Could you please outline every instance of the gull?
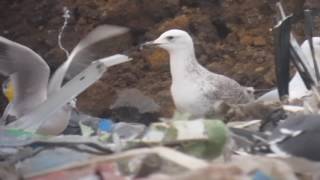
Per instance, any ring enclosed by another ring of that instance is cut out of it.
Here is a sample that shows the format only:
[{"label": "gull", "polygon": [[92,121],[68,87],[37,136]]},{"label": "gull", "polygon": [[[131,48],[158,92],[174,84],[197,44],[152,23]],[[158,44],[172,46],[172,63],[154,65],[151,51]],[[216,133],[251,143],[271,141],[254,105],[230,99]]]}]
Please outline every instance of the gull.
[{"label": "gull", "polygon": [[[85,53],[87,48],[101,41],[124,33],[128,31],[128,28],[108,25],[103,25],[98,27],[81,40],[73,50],[68,58],[57,70],[49,81],[50,69],[44,59],[31,49],[25,46],[0,36],[0,75],[8,76],[14,90],[14,98],[7,106],[3,115],[2,120],[6,119],[8,115],[13,116],[18,119],[26,115],[36,109],[50,97],[61,90],[63,80],[68,70],[71,63],[75,61],[79,63],[88,63],[88,61],[93,60]],[[71,112],[75,105],[73,102],[69,102],[69,103],[49,117],[39,128],[37,133],[55,135],[59,134],[67,127],[70,118]]]},{"label": "gull", "polygon": [[[298,71],[294,74],[294,75],[289,84],[289,100],[300,99],[306,96],[310,95],[310,92],[305,85],[303,80],[301,76]],[[256,100],[260,101],[274,101],[279,100],[279,96],[277,90],[278,89],[273,89],[272,91],[268,92],[261,96]],[[310,47],[308,40],[306,40],[301,44],[301,49],[307,60],[306,62],[309,62],[309,66],[312,67],[314,66],[311,64],[312,60],[312,55]],[[312,41],[313,41],[314,50],[315,54],[315,58],[320,61],[320,37],[313,37]]]},{"label": "gull", "polygon": [[301,173],[313,175],[319,178],[320,158],[319,152],[320,150],[319,137],[320,139],[320,114],[298,114],[296,115],[292,115],[282,121],[277,128],[272,131],[266,142],[257,143],[249,150],[253,151],[250,153],[267,153],[267,157],[272,157],[283,160],[289,164],[297,173]]},{"label": "gull", "polygon": [[190,35],[185,31],[176,29],[172,29],[165,32],[155,40],[150,42],[144,43],[143,46],[156,46],[164,49],[169,53],[170,59],[170,70],[172,78],[171,93],[174,103],[178,111],[190,113],[194,117],[203,117],[214,111],[214,104],[222,101],[231,104],[243,104],[253,100],[253,88],[243,87],[234,80],[222,75],[211,72],[199,64],[196,58],[193,41]]}]

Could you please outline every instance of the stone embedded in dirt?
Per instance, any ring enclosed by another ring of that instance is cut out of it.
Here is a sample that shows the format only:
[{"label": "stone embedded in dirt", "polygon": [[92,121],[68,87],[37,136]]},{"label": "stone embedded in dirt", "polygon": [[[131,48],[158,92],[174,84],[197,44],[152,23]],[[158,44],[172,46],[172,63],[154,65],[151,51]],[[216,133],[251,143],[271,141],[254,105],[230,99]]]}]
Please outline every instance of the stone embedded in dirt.
[{"label": "stone embedded in dirt", "polygon": [[240,35],[240,43],[247,46],[253,45],[254,46],[265,46],[267,43],[265,38],[261,36],[254,36],[246,34],[242,35]]},{"label": "stone embedded in dirt", "polygon": [[248,46],[253,44],[254,38],[253,36],[247,35],[243,35],[245,36],[241,36],[240,39],[240,43],[244,45],[247,45]]},{"label": "stone embedded in dirt", "polygon": [[143,94],[142,92],[136,89],[126,89],[119,92],[118,91],[118,96],[117,100],[109,107],[112,109],[123,107],[136,107],[139,111],[140,113],[153,112],[158,112],[160,108],[158,104],[152,99],[151,98],[144,95]]},{"label": "stone embedded in dirt", "polygon": [[320,7],[320,1],[316,0],[306,0],[305,5],[306,8],[319,9]]},{"label": "stone embedded in dirt", "polygon": [[264,71],[264,67],[259,67],[253,70],[258,73],[260,72],[263,72]]},{"label": "stone embedded in dirt", "polygon": [[143,55],[145,60],[150,64],[152,68],[159,68],[163,66],[164,65],[168,65],[169,63],[169,57],[167,52],[161,49],[157,48],[158,49],[144,50]]},{"label": "stone embedded in dirt", "polygon": [[188,16],[184,15],[180,15],[182,16],[178,16],[172,19],[173,20],[166,21],[160,26],[158,31],[160,32],[160,33],[168,30],[173,28],[178,29],[184,29],[188,28],[189,24],[190,24],[190,20]]},{"label": "stone embedded in dirt", "polygon": [[112,113],[111,117],[114,121],[119,122],[134,122],[141,123],[149,125],[152,122],[158,121],[159,114],[160,110],[160,106],[151,98],[146,96],[140,91],[136,89],[125,89],[123,90],[118,92],[118,96],[116,100],[110,107]]},{"label": "stone embedded in dirt", "polygon": [[156,0],[152,1],[144,0],[120,0],[122,1],[114,0],[109,0],[105,5],[105,10],[107,14],[104,21],[113,21],[117,22],[122,25],[125,25],[132,28],[145,31],[149,27],[155,24],[168,17],[172,17],[179,8],[177,0]]},{"label": "stone embedded in dirt", "polygon": [[260,36],[256,37],[255,37],[253,41],[253,45],[258,46],[265,46],[267,43],[264,37]]}]

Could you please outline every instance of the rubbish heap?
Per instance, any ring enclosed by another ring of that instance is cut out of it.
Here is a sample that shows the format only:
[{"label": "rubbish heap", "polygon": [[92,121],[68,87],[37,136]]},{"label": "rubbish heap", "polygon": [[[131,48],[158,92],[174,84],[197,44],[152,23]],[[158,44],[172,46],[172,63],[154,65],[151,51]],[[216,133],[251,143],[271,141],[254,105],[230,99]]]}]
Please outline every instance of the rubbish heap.
[{"label": "rubbish heap", "polygon": [[[269,101],[261,99],[248,104],[234,105],[223,102],[217,106],[217,112],[205,118],[194,118],[188,114],[176,112],[172,118],[159,118],[159,105],[136,89],[129,89],[119,93],[118,98],[111,107],[112,115],[108,118],[93,117],[73,109],[70,114],[70,120],[67,127],[61,135],[43,134],[39,129],[46,120],[63,108],[66,104],[71,102],[83,91],[100,78],[109,67],[132,60],[128,56],[120,54],[95,60],[91,58],[90,62],[76,61],[76,57],[88,53],[85,48],[98,42],[97,38],[107,31],[101,27],[88,35],[74,50],[68,59],[55,73],[53,86],[58,85],[58,89],[36,108],[12,122],[6,118],[6,125],[0,126],[0,179],[31,179],[35,180],[48,179],[115,179],[119,180],[126,179],[186,180],[193,179],[261,180],[282,179],[291,180],[316,178],[320,173],[320,157],[318,153],[320,149],[320,124],[319,105],[320,101],[319,88],[320,74],[314,44],[312,17],[317,15],[317,11],[305,10],[306,34],[310,49],[313,62],[307,62],[304,54],[291,31],[291,24],[300,19],[294,15],[286,16],[280,3],[277,3],[280,14],[277,24],[273,30],[275,35],[276,65],[278,92],[281,101]],[[289,99],[289,66],[291,60],[294,64],[307,88],[309,95],[293,102]],[[67,74],[70,67],[72,72]],[[125,32],[122,28],[120,33]]]}]

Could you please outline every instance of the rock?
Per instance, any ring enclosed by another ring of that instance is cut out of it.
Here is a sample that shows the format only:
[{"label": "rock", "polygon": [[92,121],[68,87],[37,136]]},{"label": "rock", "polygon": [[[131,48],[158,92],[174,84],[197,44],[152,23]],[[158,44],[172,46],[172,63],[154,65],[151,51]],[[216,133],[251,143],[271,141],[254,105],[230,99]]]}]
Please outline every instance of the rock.
[{"label": "rock", "polygon": [[264,69],[264,67],[259,67],[254,70],[254,71],[258,73],[258,72],[262,72]]},{"label": "rock", "polygon": [[264,37],[260,36],[256,37],[253,39],[253,45],[258,46],[265,46],[267,43]]},{"label": "rock", "polygon": [[170,20],[166,21],[162,24],[160,26],[158,30],[159,33],[165,32],[167,30],[175,28],[178,29],[187,29],[190,24],[190,20],[188,16],[186,15],[181,15],[179,16],[178,16]]},{"label": "rock", "polygon": [[122,107],[136,107],[140,113],[145,113],[150,112],[150,113],[154,112],[158,112],[160,108],[158,104],[152,99],[142,94],[142,92],[136,89],[127,89],[123,90],[118,93],[118,97],[116,101],[109,107],[112,109],[114,109]]},{"label": "rock", "polygon": [[248,35],[243,35],[245,36],[240,37],[240,42],[241,44],[249,46],[249,45],[253,44],[254,38],[252,36]]},{"label": "rock", "polygon": [[250,45],[259,46],[263,46],[267,44],[267,43],[264,37],[260,36],[254,36],[246,34],[247,35],[240,36],[240,42],[241,44],[249,46]]},{"label": "rock", "polygon": [[161,49],[153,49],[155,50],[146,51],[143,53],[144,57],[144,60],[145,58],[147,62],[149,62],[152,68],[159,68],[163,66],[164,65],[168,65],[169,63],[169,57],[167,52]]},{"label": "rock", "polygon": [[320,9],[320,2],[316,0],[306,0],[305,5],[306,8],[319,9]]},{"label": "rock", "polygon": [[106,21],[119,21],[121,18],[121,24],[128,26],[135,29],[145,31],[149,27],[169,16],[173,16],[171,15],[178,10],[178,0],[171,1],[165,0],[156,0],[151,2],[147,0],[125,0],[119,1],[115,0],[111,0],[106,3],[105,8],[107,13],[106,17]]},{"label": "rock", "polygon": [[119,92],[118,91],[118,96],[115,102],[110,106],[111,111],[111,118],[117,122],[127,122],[134,123],[132,122],[141,123],[148,125],[152,122],[158,121],[159,114],[160,110],[160,106],[151,98],[146,96],[140,91],[136,89],[126,89]]}]

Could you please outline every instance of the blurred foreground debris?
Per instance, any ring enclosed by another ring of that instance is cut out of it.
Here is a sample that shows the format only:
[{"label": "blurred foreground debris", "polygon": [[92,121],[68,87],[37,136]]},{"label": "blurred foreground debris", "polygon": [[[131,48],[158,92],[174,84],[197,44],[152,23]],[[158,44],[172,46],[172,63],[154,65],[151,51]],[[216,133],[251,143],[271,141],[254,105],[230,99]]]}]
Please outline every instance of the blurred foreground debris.
[{"label": "blurred foreground debris", "polygon": [[[96,126],[89,126],[82,124],[82,136],[76,135],[44,136],[21,130],[11,129],[1,129],[0,156],[1,164],[11,165],[16,170],[13,174],[30,179],[78,179],[82,177],[100,179],[124,179],[131,177],[138,179],[192,179],[196,178],[219,179],[258,179],[263,177],[269,179],[295,179],[294,173],[288,166],[276,159],[257,157],[232,155],[233,150],[242,146],[235,136],[245,137],[243,133],[248,132],[248,140],[252,135],[249,130],[244,130],[257,122],[242,124],[229,124],[230,130],[222,121],[209,119],[188,120],[188,114],[176,114],[173,119],[163,119],[163,122],[153,123],[148,127],[141,124],[119,123],[104,119],[100,119],[96,127],[101,130],[90,131]],[[7,168],[2,168],[8,176],[11,172]],[[234,130],[239,128],[239,132]]]},{"label": "blurred foreground debris", "polygon": [[[278,160],[258,157],[234,157],[234,160],[228,163],[213,162],[212,163],[197,159],[171,149],[163,147],[156,147],[154,148],[142,148],[128,151],[109,156],[100,157],[92,157],[84,161],[85,155],[69,154],[69,158],[64,160],[60,159],[55,161],[65,161],[66,164],[59,166],[54,166],[51,162],[59,155],[68,154],[68,151],[62,149],[49,152],[43,152],[36,158],[32,158],[23,162],[19,165],[21,173],[24,173],[24,177],[30,179],[78,179],[82,178],[109,179],[125,179],[129,177],[136,179],[163,179],[168,180],[179,179],[183,180],[192,179],[236,179],[281,179],[296,180],[295,176],[292,170],[284,163]],[[75,159],[77,163],[74,163]]]}]

